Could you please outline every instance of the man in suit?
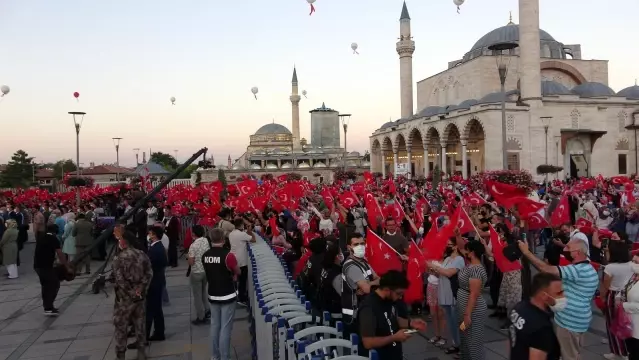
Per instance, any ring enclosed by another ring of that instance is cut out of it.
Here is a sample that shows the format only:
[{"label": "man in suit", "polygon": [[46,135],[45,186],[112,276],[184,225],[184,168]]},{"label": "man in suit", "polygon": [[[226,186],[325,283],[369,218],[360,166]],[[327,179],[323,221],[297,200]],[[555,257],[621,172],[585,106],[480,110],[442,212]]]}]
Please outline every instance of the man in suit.
[{"label": "man in suit", "polygon": [[165,232],[169,239],[168,256],[168,262],[171,267],[178,267],[178,257],[177,248],[180,235],[180,223],[179,218],[175,217],[171,212],[171,208],[169,205],[165,205],[164,210],[164,218],[163,223],[165,230]]},{"label": "man in suit", "polygon": [[[153,275],[147,292],[146,305],[146,329],[148,341],[164,341],[165,337],[164,330],[165,330],[162,303],[162,293],[166,284],[165,271],[167,264],[166,250],[161,242],[163,231],[160,227],[152,226],[149,230],[148,234],[151,242],[149,246],[148,254],[153,271]],[[150,336],[152,324],[154,328],[153,336]]]},{"label": "man in suit", "polygon": [[[72,232],[72,234],[76,241],[76,256],[78,256],[86,251],[88,247],[93,244],[93,223],[87,220],[84,213],[79,213],[77,216],[77,220]],[[85,265],[85,274],[90,274],[90,265],[91,259],[90,255],[82,257],[79,263],[76,264],[76,273],[78,276],[83,262]]]}]

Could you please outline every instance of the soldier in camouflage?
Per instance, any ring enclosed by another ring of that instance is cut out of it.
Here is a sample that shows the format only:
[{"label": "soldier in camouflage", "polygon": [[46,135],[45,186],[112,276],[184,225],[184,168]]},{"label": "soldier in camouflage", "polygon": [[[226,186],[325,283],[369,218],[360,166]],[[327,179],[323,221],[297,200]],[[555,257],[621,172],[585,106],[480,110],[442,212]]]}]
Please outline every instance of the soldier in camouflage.
[{"label": "soldier in camouflage", "polygon": [[113,261],[111,279],[114,284],[115,292],[114,318],[116,359],[120,360],[125,358],[128,325],[133,322],[138,346],[138,360],[146,360],[145,348],[146,340],[145,320],[145,298],[153,273],[149,258],[144,252],[134,248],[127,233],[123,233],[121,227],[115,227],[114,235],[118,241],[119,252]]}]

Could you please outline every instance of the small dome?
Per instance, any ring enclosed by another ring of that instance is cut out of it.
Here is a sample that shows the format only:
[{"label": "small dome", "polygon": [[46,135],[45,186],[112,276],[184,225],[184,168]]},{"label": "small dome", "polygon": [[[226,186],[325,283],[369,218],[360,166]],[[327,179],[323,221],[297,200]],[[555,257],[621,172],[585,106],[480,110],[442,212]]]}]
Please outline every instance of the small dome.
[{"label": "small dome", "polygon": [[601,83],[595,82],[587,82],[579,85],[573,88],[571,92],[582,97],[593,97],[612,96],[616,93],[609,87]]},{"label": "small dome", "polygon": [[313,168],[326,168],[326,164],[322,162],[316,162],[313,166]]},{"label": "small dome", "polygon": [[435,106],[430,106],[425,108],[418,112],[417,117],[428,117],[440,114],[444,114],[446,113],[446,109],[445,107]]},{"label": "small dome", "polygon": [[392,127],[396,125],[396,123],[392,121],[390,121],[384,124],[380,127],[380,130]]},{"label": "small dome", "polygon": [[353,157],[359,157],[361,156],[359,152],[355,151],[351,152],[346,156]]},{"label": "small dome", "polygon": [[356,167],[358,166],[358,162],[356,161],[350,160],[352,161],[347,161],[346,164],[347,167]]},{"label": "small dome", "polygon": [[638,85],[635,85],[628,87],[619,91],[616,95],[618,96],[625,97],[629,99],[639,99],[639,87]]},{"label": "small dome", "polygon": [[292,164],[288,162],[285,163],[281,165],[281,169],[289,169],[293,168]]},{"label": "small dome", "polygon": [[541,86],[542,96],[559,95],[568,95],[572,94],[569,89],[562,84],[555,81],[541,81]]},{"label": "small dome", "polygon": [[234,170],[244,170],[244,166],[243,168],[239,163],[237,163],[233,165],[231,169]]},{"label": "small dome", "polygon": [[[498,103],[501,102],[504,97],[504,93],[500,92],[495,92],[487,95],[482,98],[478,101],[478,104],[494,103]],[[512,102],[514,101],[510,99],[511,96],[520,94],[518,90],[510,90],[505,93],[506,101],[507,102]]]},{"label": "small dome", "polygon": [[455,110],[466,109],[470,109],[470,107],[477,104],[478,102],[477,100],[473,99],[467,99],[469,100],[465,100],[458,105],[451,106],[447,108],[448,113],[449,112]]},{"label": "small dome", "polygon": [[292,134],[289,129],[282,125],[274,123],[269,123],[259,128],[255,133],[255,135],[277,134]]},{"label": "small dome", "polygon": [[368,161],[362,161],[361,166],[364,167],[370,167],[371,163]]},{"label": "small dome", "polygon": [[272,163],[268,163],[265,168],[266,169],[272,170],[273,169],[278,169],[277,165]]},{"label": "small dome", "polygon": [[310,168],[310,165],[306,162],[301,162],[303,163],[299,163],[297,167],[300,168]]},{"label": "small dome", "polygon": [[258,164],[253,164],[248,167],[252,170],[260,170],[261,168],[262,167]]}]

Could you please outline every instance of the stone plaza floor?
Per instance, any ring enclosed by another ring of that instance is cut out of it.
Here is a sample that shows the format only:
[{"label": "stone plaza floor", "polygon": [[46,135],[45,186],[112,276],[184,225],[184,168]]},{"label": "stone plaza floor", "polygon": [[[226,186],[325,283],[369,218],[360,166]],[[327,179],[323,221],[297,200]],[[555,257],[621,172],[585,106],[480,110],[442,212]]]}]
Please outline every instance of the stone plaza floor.
[{"label": "stone plaza floor", "polygon": [[[62,283],[56,304],[61,313],[57,318],[45,317],[41,305],[39,280],[32,268],[32,258],[35,245],[31,240],[21,253],[20,279],[9,280],[2,276],[0,280],[0,360],[110,360],[115,358],[112,318],[113,301],[112,288],[107,287],[108,298],[104,293],[98,295],[90,293],[90,284],[102,262],[92,261],[92,275],[83,275],[68,283]],[[187,262],[181,258],[179,268],[167,269],[167,287],[171,304],[164,307],[166,330],[166,341],[150,344],[148,351],[149,359],[175,359],[210,360],[209,339],[209,325],[194,326],[190,323],[194,313],[188,279],[185,275]],[[405,359],[434,360],[453,359],[427,341],[433,334],[430,329],[424,333],[418,334],[404,344]],[[238,307],[232,336],[233,360],[251,360],[251,353],[248,326],[248,314],[245,308]],[[605,323],[601,313],[597,311],[592,322],[590,332],[586,334],[583,360],[605,359],[601,354],[608,353],[608,345],[603,342],[605,335]],[[499,331],[500,322],[489,318],[485,334],[485,344],[488,359],[506,359],[508,355],[507,331]],[[135,351],[128,351],[126,359],[135,359]]]}]

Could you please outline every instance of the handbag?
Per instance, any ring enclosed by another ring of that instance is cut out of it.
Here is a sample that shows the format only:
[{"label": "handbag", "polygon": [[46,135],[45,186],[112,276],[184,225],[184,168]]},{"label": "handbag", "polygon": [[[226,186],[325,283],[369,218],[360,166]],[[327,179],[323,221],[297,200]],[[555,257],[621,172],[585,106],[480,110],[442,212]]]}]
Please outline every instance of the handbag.
[{"label": "handbag", "polygon": [[629,314],[625,312],[623,307],[623,303],[619,303],[614,311],[615,315],[610,325],[610,332],[616,337],[621,340],[624,340],[632,337],[633,329],[632,319],[631,319]]}]

